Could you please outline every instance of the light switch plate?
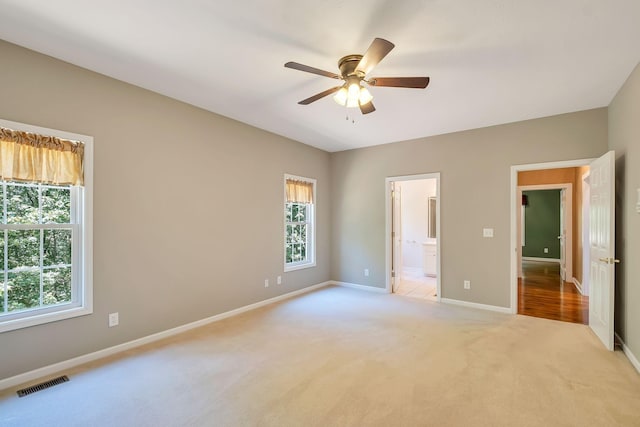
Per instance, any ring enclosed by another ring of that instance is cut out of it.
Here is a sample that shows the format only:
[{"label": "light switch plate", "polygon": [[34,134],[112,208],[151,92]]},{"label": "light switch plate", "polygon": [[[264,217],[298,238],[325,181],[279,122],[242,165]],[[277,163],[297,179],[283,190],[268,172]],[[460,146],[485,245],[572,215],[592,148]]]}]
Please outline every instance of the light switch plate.
[{"label": "light switch plate", "polygon": [[483,237],[494,237],[494,229],[492,228],[484,228],[483,231]]},{"label": "light switch plate", "polygon": [[118,325],[119,323],[119,313],[117,312],[113,313],[110,313],[108,317],[109,323],[108,321],[109,327],[113,327]]}]

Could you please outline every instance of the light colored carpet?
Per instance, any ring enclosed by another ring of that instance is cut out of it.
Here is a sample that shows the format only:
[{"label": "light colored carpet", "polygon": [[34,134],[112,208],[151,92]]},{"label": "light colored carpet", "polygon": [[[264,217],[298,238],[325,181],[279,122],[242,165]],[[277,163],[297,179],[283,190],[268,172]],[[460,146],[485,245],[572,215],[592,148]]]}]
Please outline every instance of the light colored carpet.
[{"label": "light colored carpet", "polygon": [[640,426],[640,376],[621,352],[607,352],[587,326],[483,311],[392,295],[374,294],[350,289],[330,287],[225,320],[67,372],[71,381],[23,398],[16,398],[15,389],[0,395],[0,426],[545,426]]}]

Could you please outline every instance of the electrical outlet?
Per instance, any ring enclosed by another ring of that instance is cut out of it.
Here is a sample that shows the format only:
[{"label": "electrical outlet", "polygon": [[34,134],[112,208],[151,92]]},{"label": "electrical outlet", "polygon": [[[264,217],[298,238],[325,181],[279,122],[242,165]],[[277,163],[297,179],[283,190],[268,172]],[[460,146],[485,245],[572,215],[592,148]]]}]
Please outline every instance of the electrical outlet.
[{"label": "electrical outlet", "polygon": [[269,287],[269,281],[270,280],[266,279],[264,281],[264,286],[265,288]]},{"label": "electrical outlet", "polygon": [[282,284],[282,278],[281,276],[277,276],[277,283],[278,285]]},{"label": "electrical outlet", "polygon": [[549,248],[544,248],[543,251],[545,254],[549,253]]},{"label": "electrical outlet", "polygon": [[109,327],[111,327],[118,326],[119,322],[119,313],[117,312],[113,313],[110,313],[108,316],[108,323]]},{"label": "electrical outlet", "polygon": [[470,289],[470,281],[468,280],[464,280],[464,289]]},{"label": "electrical outlet", "polygon": [[367,277],[369,276],[369,269],[364,269],[364,276]]}]

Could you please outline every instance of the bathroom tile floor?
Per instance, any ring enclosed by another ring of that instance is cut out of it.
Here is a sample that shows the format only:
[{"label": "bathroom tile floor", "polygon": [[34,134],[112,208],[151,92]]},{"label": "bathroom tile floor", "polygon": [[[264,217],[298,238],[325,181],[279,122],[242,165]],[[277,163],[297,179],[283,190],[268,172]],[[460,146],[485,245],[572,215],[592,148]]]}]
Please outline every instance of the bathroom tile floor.
[{"label": "bathroom tile floor", "polygon": [[436,277],[424,276],[421,271],[405,270],[402,273],[399,285],[394,289],[394,293],[398,295],[423,299],[436,300],[436,291],[437,281]]}]

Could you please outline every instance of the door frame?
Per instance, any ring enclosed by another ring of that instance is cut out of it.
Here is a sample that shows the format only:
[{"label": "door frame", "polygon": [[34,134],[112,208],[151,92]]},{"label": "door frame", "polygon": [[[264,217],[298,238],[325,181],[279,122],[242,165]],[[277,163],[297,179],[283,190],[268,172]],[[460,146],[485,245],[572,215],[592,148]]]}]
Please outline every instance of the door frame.
[{"label": "door frame", "polygon": [[510,273],[510,310],[512,314],[517,314],[518,280],[518,264],[521,248],[517,248],[519,239],[518,232],[518,225],[520,220],[517,216],[521,207],[521,203],[518,204],[517,193],[518,195],[518,172],[526,171],[552,169],[576,167],[587,166],[595,159],[591,158],[589,159],[582,159],[541,163],[524,164],[518,165],[512,165],[510,169]]},{"label": "door frame", "polygon": [[[566,233],[564,246],[565,256],[565,260],[566,282],[572,282],[573,278],[573,188],[572,183],[561,183],[559,184],[546,184],[518,186],[517,189],[518,194],[516,200],[521,200],[523,191],[552,190],[565,190],[566,193],[564,210],[565,212],[565,224],[560,224],[566,228]],[[521,270],[522,256],[521,251],[518,251],[518,273],[521,277]],[[522,231],[520,227],[523,227],[522,220],[522,215],[518,215],[519,225],[518,229]],[[523,233],[518,233],[518,248],[522,247],[520,243],[520,237]],[[520,205],[519,209],[523,209]]]},{"label": "door frame", "polygon": [[582,194],[582,204],[580,208],[582,211],[582,227],[580,231],[581,235],[582,248],[583,252],[582,261],[582,283],[579,284],[578,288],[582,295],[589,296],[590,253],[590,244],[589,240],[590,220],[590,182],[589,184],[590,170],[581,176]]},{"label": "door frame", "polygon": [[428,173],[412,175],[398,176],[389,177],[385,178],[385,282],[385,289],[387,293],[392,293],[391,281],[392,249],[393,240],[391,239],[392,225],[392,216],[391,189],[393,182],[398,182],[415,180],[434,179],[436,180],[436,245],[436,277],[437,301],[440,302],[442,297],[441,282],[441,243],[442,237],[440,223],[441,225],[441,203],[440,180],[440,172]]},{"label": "door frame", "polygon": [[402,252],[402,185],[396,185],[397,181],[390,181],[391,191],[391,222],[392,226],[391,233],[391,288],[391,293],[394,293],[398,286],[401,278],[401,272],[403,263]]}]

